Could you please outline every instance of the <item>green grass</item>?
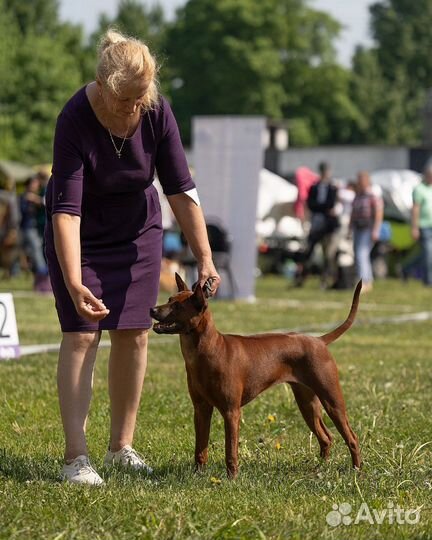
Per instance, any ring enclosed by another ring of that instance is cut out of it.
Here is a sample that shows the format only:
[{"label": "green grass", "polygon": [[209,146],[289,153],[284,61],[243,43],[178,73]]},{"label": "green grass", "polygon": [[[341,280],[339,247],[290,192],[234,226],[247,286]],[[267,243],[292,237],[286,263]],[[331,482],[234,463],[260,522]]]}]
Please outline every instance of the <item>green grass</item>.
[{"label": "green grass", "polygon": [[[432,293],[417,283],[402,284],[392,281],[378,283],[374,292],[362,298],[357,325],[331,347],[337,361],[351,425],[360,437],[365,468],[359,474],[351,469],[348,450],[327,417],[326,421],[336,436],[329,462],[319,460],[317,442],[311,438],[288,388],[281,385],[268,390],[243,410],[240,450],[240,476],[235,482],[225,478],[222,418],[216,413],[213,419],[209,467],[202,475],[195,474],[192,465],[194,437],[192,422],[192,407],[187,391],[184,368],[177,337],[151,336],[148,369],[134,444],[156,470],[153,479],[123,474],[105,475],[106,485],[100,488],[70,486],[58,481],[63,445],[55,385],[56,354],[42,354],[0,364],[0,539],[57,539],[212,538],[311,539],[432,538],[432,429],[431,412],[432,384],[430,322],[394,324],[379,322],[377,318],[430,310]],[[341,322],[349,308],[352,292],[322,292],[313,280],[303,290],[289,289],[284,279],[272,277],[259,280],[256,304],[211,302],[216,324],[223,332],[250,333],[280,328],[319,331],[322,325]],[[22,344],[59,342],[60,336],[52,298],[27,294],[14,297]],[[107,393],[107,349],[99,352],[88,432],[91,456],[96,468],[100,469],[108,438],[109,408]],[[371,510],[386,510],[391,503],[404,509],[421,508],[420,522],[415,525],[389,523],[388,516],[381,525],[364,522],[333,528],[325,522],[333,504],[351,503],[353,518],[364,501]],[[0,284],[1,291],[31,289],[28,277]]]}]

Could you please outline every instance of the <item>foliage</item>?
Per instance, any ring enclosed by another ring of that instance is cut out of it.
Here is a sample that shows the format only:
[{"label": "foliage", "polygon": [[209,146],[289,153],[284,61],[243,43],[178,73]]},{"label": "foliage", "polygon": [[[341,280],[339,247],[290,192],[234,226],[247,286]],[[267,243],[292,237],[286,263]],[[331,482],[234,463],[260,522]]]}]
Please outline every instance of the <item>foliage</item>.
[{"label": "foliage", "polygon": [[52,141],[56,117],[67,100],[76,91],[80,84],[80,74],[74,58],[66,53],[62,54],[58,46],[54,51],[52,39],[48,36],[39,36],[27,34],[24,38],[15,59],[20,68],[16,78],[16,86],[21,89],[14,96],[12,112],[12,127],[15,139],[19,142],[19,147],[11,153],[10,158],[18,160],[22,160],[30,163],[41,162],[50,162]]},{"label": "foliage", "polygon": [[0,74],[2,78],[2,88],[0,92],[1,122],[4,127],[4,136],[5,143],[0,150],[2,157],[30,163],[51,162],[52,141],[56,118],[66,100],[75,92],[82,82],[79,63],[80,59],[81,30],[68,24],[61,24],[57,17],[57,2],[49,0],[26,1],[16,0],[2,0],[4,9],[0,9],[0,25],[5,27],[6,43],[10,43],[6,57],[0,65]]},{"label": "foliage", "polygon": [[409,96],[406,74],[402,69],[398,69],[394,79],[390,81],[385,78],[379,63],[376,49],[365,50],[359,47],[354,55],[351,82],[351,96],[360,111],[360,120],[354,128],[352,141],[358,143],[380,144],[384,142],[388,144],[415,144],[418,140],[418,121],[419,113],[424,97],[424,92],[420,92],[415,96]]},{"label": "foliage", "polygon": [[[300,132],[301,137],[306,136],[307,143],[312,145],[345,143],[352,140],[355,127],[361,120],[361,115],[357,106],[349,96],[350,84],[350,73],[340,66],[333,64],[322,64],[315,67],[304,69],[302,75],[292,81],[294,87],[290,90],[298,97],[296,105],[291,108],[295,117],[306,120],[308,132],[304,133]],[[297,125],[290,131],[291,141],[294,145],[301,145],[301,139],[297,138]],[[299,87],[295,87],[296,81]],[[304,129],[303,125],[299,126]]]},{"label": "foliage", "polygon": [[183,133],[188,134],[190,117],[194,115],[211,114],[263,114],[279,118],[284,97],[281,81],[282,67],[279,51],[274,42],[280,38],[281,18],[272,14],[273,2],[260,2],[253,0],[223,0],[216,2],[209,0],[190,0],[184,7],[178,10],[176,22],[169,28],[166,49],[173,77],[171,93],[175,111],[181,125]]},{"label": "foliage", "polygon": [[58,0],[3,0],[4,4],[4,9],[13,15],[15,19],[21,34],[25,35],[28,33],[39,35],[56,32],[58,25]]},{"label": "foliage", "polygon": [[327,14],[314,9],[308,0],[189,0],[177,12],[174,20],[168,22],[161,7],[157,3],[148,7],[140,0],[120,0],[115,17],[101,16],[97,30],[87,39],[81,26],[60,22],[58,15],[58,0],[0,0],[0,78],[0,157],[32,163],[51,160],[52,138],[56,117],[67,99],[82,85],[94,78],[97,41],[109,25],[146,42],[160,63],[161,91],[172,101],[185,142],[190,143],[191,118],[195,115],[227,114],[244,115],[260,115],[289,121],[291,145],[312,145],[342,143],[401,144],[418,145],[421,129],[420,115],[427,91],[432,85],[432,59],[429,54],[432,44],[429,22],[432,17],[432,0],[379,0],[371,8],[371,30],[375,43],[371,49],[358,48],[354,56],[352,69],[341,67],[335,60],[335,41],[341,29],[340,24]]},{"label": "foliage", "polygon": [[352,98],[362,112],[363,118],[356,135],[357,142],[382,142],[390,144],[402,144],[415,145],[420,142],[421,124],[421,114],[425,101],[425,93],[432,85],[432,60],[429,52],[432,45],[432,39],[429,22],[432,15],[432,0],[420,0],[413,2],[405,0],[382,0],[371,5],[371,30],[376,45],[368,51],[359,49],[354,57],[353,74]]},{"label": "foliage", "polygon": [[340,24],[325,13],[311,9],[302,1],[288,16],[286,22],[287,26],[284,59],[284,70],[283,81],[286,100],[283,110],[284,117],[294,120],[290,122],[290,142],[295,145],[313,145],[348,142],[351,136],[352,125],[358,122],[358,110],[349,95],[350,74],[348,70],[336,64],[335,58],[334,41],[338,36],[341,29]]},{"label": "foliage", "polygon": [[[191,0],[177,12],[177,18],[168,32],[167,53],[173,74],[171,96],[184,133],[188,134],[190,116],[202,114],[259,114],[279,119],[283,117],[298,119],[293,123],[292,138],[295,142],[336,142],[344,139],[341,123],[355,122],[356,110],[348,95],[347,73],[335,64],[334,39],[339,33],[340,25],[328,15],[309,8],[304,0],[224,0],[217,2],[210,0]],[[321,98],[322,89],[327,94],[323,104]]]},{"label": "foliage", "polygon": [[432,87],[432,59],[430,53],[432,45],[432,36],[430,30],[430,23],[432,16],[432,0],[422,0],[410,1],[404,0],[382,0],[370,6],[372,34],[377,44],[377,55],[385,78],[390,81],[396,81],[400,67],[405,71],[406,83],[412,90],[416,87],[427,88]]},{"label": "foliage", "polygon": [[13,114],[12,109],[13,103],[9,99],[10,89],[15,88],[17,75],[15,58],[20,40],[18,27],[13,17],[5,8],[5,0],[0,0],[0,75],[1,79],[0,90],[0,155],[5,157],[10,156],[14,149],[15,145],[15,139],[12,127]]}]

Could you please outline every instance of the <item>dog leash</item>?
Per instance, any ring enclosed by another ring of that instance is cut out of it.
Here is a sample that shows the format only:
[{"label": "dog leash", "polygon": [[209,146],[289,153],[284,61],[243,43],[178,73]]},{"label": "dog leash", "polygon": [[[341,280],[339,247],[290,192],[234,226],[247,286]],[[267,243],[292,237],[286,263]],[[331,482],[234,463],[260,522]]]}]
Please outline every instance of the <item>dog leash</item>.
[{"label": "dog leash", "polygon": [[[207,298],[211,297],[213,281],[214,283],[215,279],[216,278],[210,277],[205,281],[205,282],[202,288],[205,296]],[[192,289],[193,291],[199,282],[198,281],[193,284]]]}]

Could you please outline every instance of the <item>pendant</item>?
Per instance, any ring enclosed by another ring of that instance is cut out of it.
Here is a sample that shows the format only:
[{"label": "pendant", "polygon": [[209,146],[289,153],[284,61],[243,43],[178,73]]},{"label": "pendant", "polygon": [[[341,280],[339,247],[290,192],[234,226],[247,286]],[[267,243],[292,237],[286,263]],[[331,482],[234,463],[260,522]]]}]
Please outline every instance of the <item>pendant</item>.
[{"label": "pendant", "polygon": [[121,153],[122,152],[118,151],[116,152],[119,159],[121,158]]}]

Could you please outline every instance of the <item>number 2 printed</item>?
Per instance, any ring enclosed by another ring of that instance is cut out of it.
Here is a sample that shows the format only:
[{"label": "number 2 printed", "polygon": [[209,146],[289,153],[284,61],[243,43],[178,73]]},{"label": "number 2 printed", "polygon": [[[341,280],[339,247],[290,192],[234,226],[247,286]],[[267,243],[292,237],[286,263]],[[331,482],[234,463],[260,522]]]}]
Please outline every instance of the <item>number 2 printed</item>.
[{"label": "number 2 printed", "polygon": [[3,333],[7,318],[7,309],[5,305],[1,300],[0,302],[0,339],[3,338],[8,338],[11,336],[6,334]]}]

